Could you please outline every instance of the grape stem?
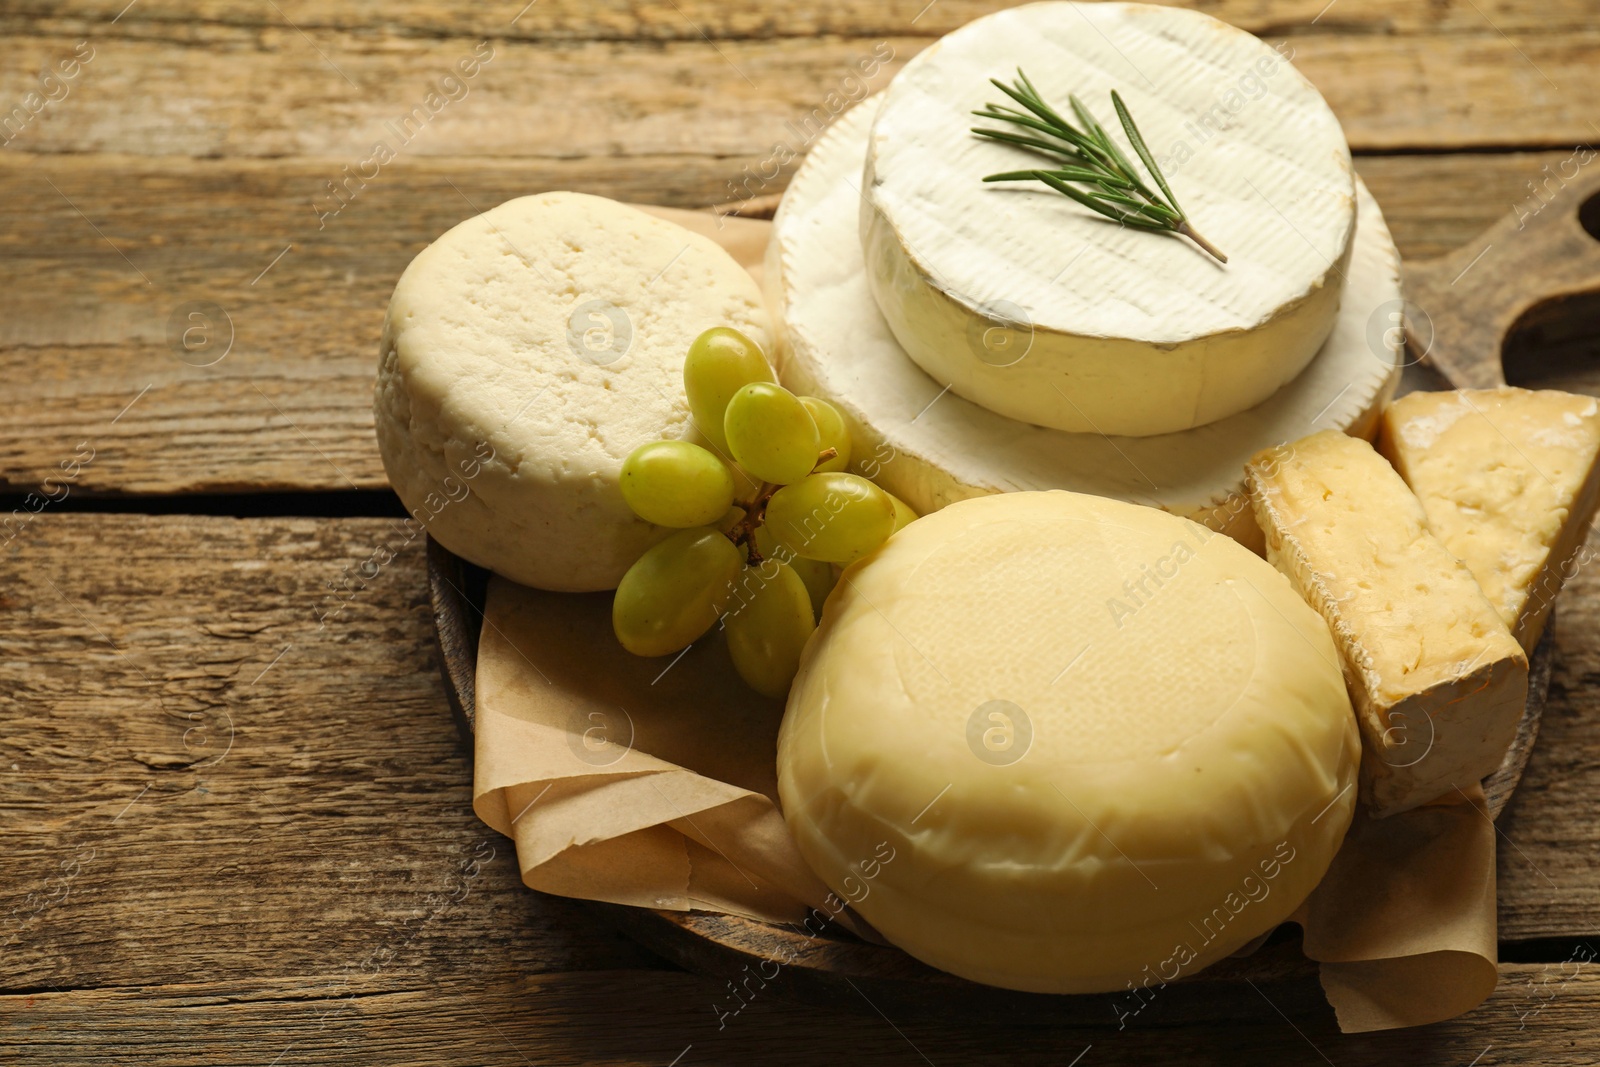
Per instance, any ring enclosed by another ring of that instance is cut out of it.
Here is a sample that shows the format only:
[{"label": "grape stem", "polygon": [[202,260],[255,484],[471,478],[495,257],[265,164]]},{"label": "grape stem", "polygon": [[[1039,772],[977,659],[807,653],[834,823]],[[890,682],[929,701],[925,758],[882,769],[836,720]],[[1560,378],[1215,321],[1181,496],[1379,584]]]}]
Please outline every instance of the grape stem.
[{"label": "grape stem", "polygon": [[746,505],[742,505],[746,512],[745,516],[729,530],[727,535],[737,545],[742,545],[746,548],[749,562],[759,564],[764,558],[757,547],[754,536],[756,530],[763,524],[765,509],[772,496],[781,486],[774,483],[763,483],[754,498]]},{"label": "grape stem", "polygon": [[[763,483],[755,496],[748,504],[740,503],[746,513],[743,519],[733,526],[726,534],[734,544],[744,546],[747,552],[747,561],[752,564],[759,564],[765,559],[756,544],[754,536],[756,530],[763,524],[766,507],[771,498],[781,486],[774,483]],[[837,449],[830,446],[821,450],[812,470],[838,456]]]}]

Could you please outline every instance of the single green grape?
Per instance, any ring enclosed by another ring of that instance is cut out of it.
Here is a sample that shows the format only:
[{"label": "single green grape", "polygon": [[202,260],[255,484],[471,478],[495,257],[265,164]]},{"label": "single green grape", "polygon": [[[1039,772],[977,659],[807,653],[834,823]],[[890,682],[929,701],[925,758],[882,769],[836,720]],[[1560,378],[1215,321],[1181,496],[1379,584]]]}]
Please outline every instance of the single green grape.
[{"label": "single green grape", "polygon": [[691,344],[685,360],[683,376],[691,414],[700,432],[721,452],[727,453],[724,419],[727,405],[734,394],[745,385],[756,382],[776,383],[776,376],[759,347],[741,332],[730,327],[714,327],[703,332]]},{"label": "single green grape", "polygon": [[893,532],[897,532],[919,517],[911,507],[898,497],[888,493],[894,506],[895,512],[895,521]]},{"label": "single green grape", "polygon": [[685,528],[713,524],[732,506],[735,490],[732,475],[722,460],[704,448],[687,441],[668,440],[651,442],[637,447],[623,462],[620,481],[622,496],[633,512],[647,522],[674,528]]},{"label": "single green grape", "polygon": [[795,557],[793,551],[776,540],[768,526],[764,523],[755,528],[753,538],[756,549],[763,558],[772,558],[787,563],[791,562]]},{"label": "single green grape", "polygon": [[832,404],[814,397],[800,397],[801,401],[817,426],[819,434],[820,451],[831,447],[837,452],[836,456],[816,466],[816,471],[823,472],[841,471],[847,469],[851,456],[851,438],[841,413]]},{"label": "single green grape", "polygon": [[795,675],[805,643],[815,628],[815,616],[807,586],[793,568],[775,559],[746,567],[738,579],[735,594],[724,617],[729,651],[739,675],[755,690],[768,697],[780,699],[786,695]]},{"label": "single green grape", "polygon": [[754,538],[758,552],[766,559],[775,559],[787,565],[797,573],[806,586],[815,615],[819,620],[826,598],[838,580],[833,564],[800,557],[791,549],[777,540],[768,526],[762,525],[755,529]]},{"label": "single green grape", "polygon": [[895,529],[896,513],[892,496],[861,476],[840,472],[816,473],[797,483],[785,486],[772,495],[765,512],[765,525],[770,526],[773,537],[801,557],[844,565],[878,548]]},{"label": "single green grape", "polygon": [[836,569],[833,564],[796,556],[789,564],[806,585],[815,617],[820,621],[825,602],[838,580]]},{"label": "single green grape", "polygon": [[637,656],[659,656],[674,653],[690,645],[714,625],[731,596],[731,585],[744,565],[743,554],[726,536],[708,526],[678,531],[646,551],[625,574],[615,593],[612,614],[614,631],[623,647]]},{"label": "single green grape", "polygon": [[733,531],[746,517],[747,513],[744,507],[735,504],[727,510],[716,522],[711,525],[725,535],[730,535]]},{"label": "single green grape", "polygon": [[800,481],[812,472],[820,448],[817,426],[806,408],[794,394],[774,383],[756,382],[740,388],[728,403],[724,423],[725,435],[731,455],[750,474],[766,482],[785,485]]}]

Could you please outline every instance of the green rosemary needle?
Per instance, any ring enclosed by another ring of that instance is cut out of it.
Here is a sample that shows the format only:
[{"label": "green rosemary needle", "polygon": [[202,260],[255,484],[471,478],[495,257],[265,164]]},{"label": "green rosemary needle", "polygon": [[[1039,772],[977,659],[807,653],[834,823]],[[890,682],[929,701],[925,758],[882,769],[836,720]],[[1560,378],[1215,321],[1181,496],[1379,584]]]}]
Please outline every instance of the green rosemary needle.
[{"label": "green rosemary needle", "polygon": [[1079,125],[1075,126],[1047,104],[1020,68],[1012,86],[991,78],[991,83],[1022,108],[992,104],[972,113],[981,118],[1008,123],[1014,130],[973,127],[974,134],[1053,157],[1060,165],[1046,169],[1036,168],[987,175],[984,182],[1038,181],[1090,209],[1132,228],[1179,233],[1224,264],[1228,257],[1199,234],[1184,215],[1120,95],[1113,90],[1110,97],[1128,141],[1159,188],[1159,192],[1146,184],[1132,163],[1075,95],[1068,98]]}]

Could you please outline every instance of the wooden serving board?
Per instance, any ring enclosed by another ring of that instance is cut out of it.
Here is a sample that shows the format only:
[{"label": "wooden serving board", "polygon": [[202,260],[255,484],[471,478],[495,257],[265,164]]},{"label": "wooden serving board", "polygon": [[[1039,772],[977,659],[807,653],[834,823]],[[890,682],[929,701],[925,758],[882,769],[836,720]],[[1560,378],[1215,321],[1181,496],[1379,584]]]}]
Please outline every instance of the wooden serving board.
[{"label": "wooden serving board", "polygon": [[[1593,334],[1595,321],[1600,320],[1600,168],[1580,169],[1570,176],[1559,165],[1547,181],[1561,186],[1546,189],[1453,253],[1405,265],[1407,346],[1455,387],[1486,388],[1506,384],[1508,367],[1516,380],[1541,363],[1541,353]],[[1560,194],[1548,204],[1543,197]]]},{"label": "wooden serving board", "polygon": [[[1589,199],[1600,192],[1600,174],[1582,174],[1579,193],[1562,203],[1584,205],[1584,210],[1549,211],[1500,223],[1456,253],[1406,266],[1408,349],[1440,387],[1505,384],[1502,355],[1529,361],[1544,338],[1560,336],[1595,310],[1600,281],[1600,219],[1584,215]],[[1116,1018],[1113,995],[1061,996],[1022,993],[980,985],[932,969],[892,947],[860,940],[845,933],[813,938],[790,928],[723,914],[665,911],[591,902],[587,906],[638,941],[687,969],[734,983],[758,974],[761,984],[817,1004],[886,1013],[895,1018],[956,1018],[1023,1023],[1103,1023]],[[1226,960],[1168,986],[1161,1003],[1162,1018],[1174,1022],[1273,1015],[1259,989],[1274,987],[1272,1001],[1314,1007],[1322,1003],[1314,964],[1300,952],[1295,927],[1286,923],[1247,957]],[[475,707],[474,678],[487,572],[460,559],[429,538],[428,569],[444,679],[458,727],[470,750]],[[1490,816],[1498,818],[1518,785],[1537,736],[1554,659],[1554,613],[1530,664],[1529,698],[1517,734],[1498,771],[1484,782]],[[686,212],[659,212],[679,220]]]},{"label": "wooden serving board", "polygon": [[[1026,1024],[1064,1023],[1103,1024],[1116,1018],[1117,999],[1111,995],[1059,996],[1022,993],[977,984],[930,968],[893,947],[863,941],[842,932],[812,937],[797,929],[724,914],[657,910],[587,901],[586,906],[636,940],[688,970],[736,983],[756,974],[762,984],[811,1003],[854,1010],[880,1010],[893,1018],[956,1018]],[[1224,961],[1172,984],[1162,997],[1161,1014],[1167,1022],[1205,1021],[1224,1011],[1230,1017],[1272,1014],[1256,989],[1271,986],[1273,1003],[1319,1004],[1315,964],[1302,955],[1293,926],[1286,925],[1271,935],[1254,954]],[[427,547],[428,574],[443,677],[455,721],[467,749],[471,751],[475,713],[475,675],[488,572],[464,561],[430,538]],[[1499,770],[1484,783],[1491,814],[1498,817],[1518,784],[1537,735],[1552,668],[1554,615],[1531,663],[1529,699],[1518,733]],[[731,994],[724,1011],[738,1006]]]}]

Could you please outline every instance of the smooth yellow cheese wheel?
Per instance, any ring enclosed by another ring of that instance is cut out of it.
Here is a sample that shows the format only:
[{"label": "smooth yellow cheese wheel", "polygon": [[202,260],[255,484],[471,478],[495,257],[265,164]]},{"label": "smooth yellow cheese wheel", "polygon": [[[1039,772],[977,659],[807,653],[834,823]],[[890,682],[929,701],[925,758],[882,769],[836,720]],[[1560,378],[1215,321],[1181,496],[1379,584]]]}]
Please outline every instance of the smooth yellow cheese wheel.
[{"label": "smooth yellow cheese wheel", "polygon": [[913,523],[844,574],[802,662],[779,735],[779,788],[785,816],[804,856],[824,881],[892,942],[928,964],[977,981],[1030,991],[1080,993],[1156,984],[1193,973],[1280,923],[1320,880],[1345,834],[1353,809],[1360,742],[1335,650],[1323,621],[1272,567],[1227,537],[1153,508],[1057,490],[1006,494],[961,501]]}]

